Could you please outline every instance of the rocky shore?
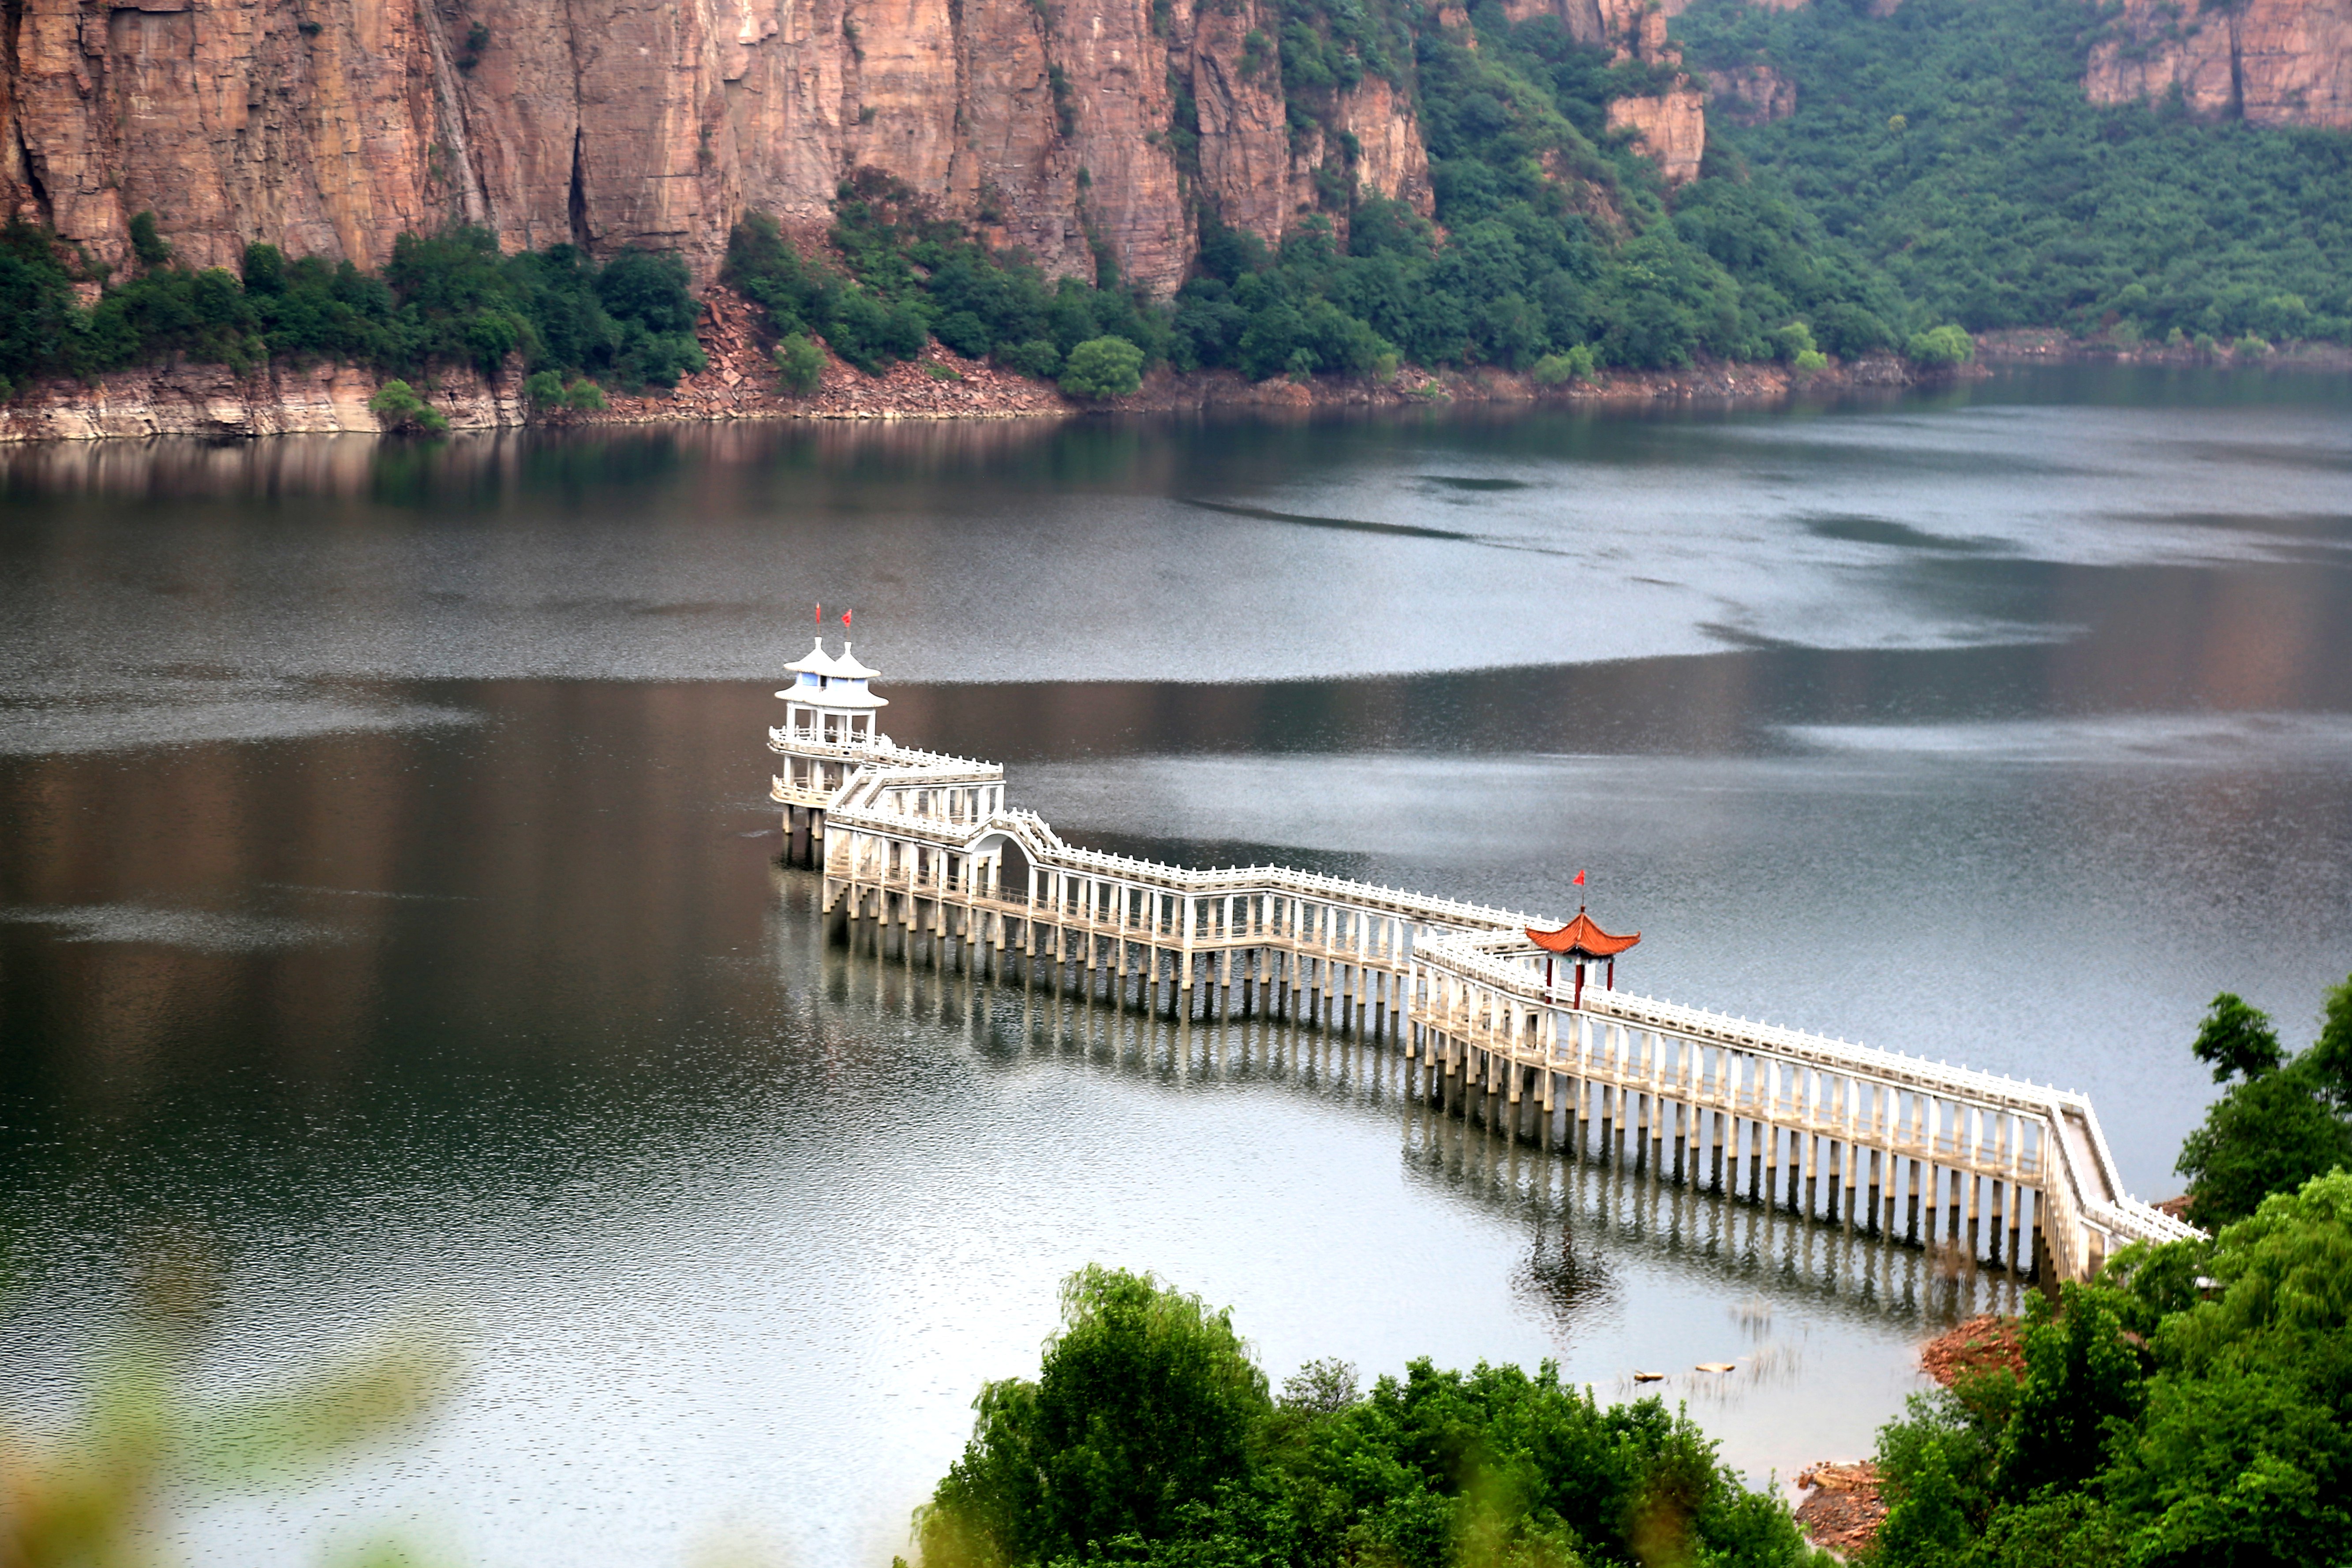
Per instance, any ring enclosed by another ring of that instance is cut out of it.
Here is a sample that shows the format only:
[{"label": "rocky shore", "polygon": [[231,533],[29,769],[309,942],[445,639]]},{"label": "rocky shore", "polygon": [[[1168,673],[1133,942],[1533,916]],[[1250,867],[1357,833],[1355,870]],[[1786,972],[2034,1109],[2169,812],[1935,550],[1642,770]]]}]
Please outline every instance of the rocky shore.
[{"label": "rocky shore", "polygon": [[2352,370],[2352,347],[2330,342],[2301,342],[2252,358],[2226,350],[2203,350],[2191,343],[2175,345],[2161,342],[2128,342],[2103,336],[2082,338],[2060,329],[2027,327],[1979,334],[1975,339],[1979,363],[1989,365],[2085,363],[2336,371]]},{"label": "rocky shore", "polygon": [[[1844,1557],[1870,1547],[1888,1511],[1880,1476],[1874,1463],[1825,1461],[1806,1467],[1796,1478],[1799,1499],[1795,1517],[1811,1541]],[[2021,1320],[1983,1314],[1965,1321],[1928,1342],[1921,1350],[1921,1368],[1939,1385],[1948,1387],[1963,1374],[1997,1370],[2022,1377],[2024,1365]]]},{"label": "rocky shore", "polygon": [[[1232,409],[1296,412],[1327,408],[1532,403],[1601,405],[1684,401],[1774,403],[1800,394],[1912,384],[1916,375],[1899,358],[1881,354],[1801,376],[1781,364],[1708,363],[1681,371],[1606,371],[1595,381],[1546,388],[1527,375],[1498,369],[1429,372],[1408,366],[1389,378],[1335,377],[1251,383],[1229,370],[1181,374],[1160,367],[1134,395],[1098,403],[1069,399],[1051,382],[1018,374],[931,343],[921,359],[869,375],[830,355],[818,388],[804,396],[784,392],[750,305],[721,288],[710,291],[698,332],[709,364],[667,393],[612,396],[604,411],[536,416],[522,396],[520,362],[488,378],[470,368],[439,374],[416,390],[457,429],[501,428],[543,421],[571,426],[763,419],[976,419]],[[367,405],[383,378],[354,366],[277,367],[241,376],[225,365],[184,363],[112,373],[89,384],[63,379],[38,384],[0,409],[0,443],[184,436],[225,439],[300,433],[378,433],[383,425]]]}]

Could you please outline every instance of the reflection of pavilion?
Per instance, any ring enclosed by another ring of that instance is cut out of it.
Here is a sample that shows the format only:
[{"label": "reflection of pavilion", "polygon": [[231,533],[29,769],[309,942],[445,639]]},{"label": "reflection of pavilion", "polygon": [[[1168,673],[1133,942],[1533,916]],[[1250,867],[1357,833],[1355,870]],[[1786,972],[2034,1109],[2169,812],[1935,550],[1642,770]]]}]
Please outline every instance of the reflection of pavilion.
[{"label": "reflection of pavilion", "polygon": [[[771,795],[784,810],[791,858],[821,863],[825,912],[898,931],[909,958],[924,938],[940,966],[1038,979],[1180,1018],[1262,1016],[1392,1039],[1433,1099],[1507,1108],[1514,1136],[1538,1111],[1543,1138],[1561,1140],[1622,1156],[1628,1135],[1654,1165],[1864,1227],[1961,1241],[1978,1257],[2037,1268],[2045,1252],[2065,1279],[2094,1273],[2113,1246],[2198,1234],[2126,1194],[2085,1096],[1614,991],[1613,962],[1641,939],[1605,932],[1585,911],[1554,930],[1512,911],[1273,866],[1196,870],[1067,845],[1037,813],[1006,808],[1002,766],[901,747],[876,728],[875,671],[818,641],[782,691],[787,722],[770,731],[769,748],[784,760]],[[1584,972],[1601,963],[1604,987],[1588,994]],[[1573,985],[1557,984],[1560,960],[1573,965]]]}]

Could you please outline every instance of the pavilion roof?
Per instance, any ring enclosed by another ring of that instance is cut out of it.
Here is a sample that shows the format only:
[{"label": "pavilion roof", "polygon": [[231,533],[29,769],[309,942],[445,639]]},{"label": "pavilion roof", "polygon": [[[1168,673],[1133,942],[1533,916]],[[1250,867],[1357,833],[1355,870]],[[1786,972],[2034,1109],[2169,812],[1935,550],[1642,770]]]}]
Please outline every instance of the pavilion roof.
[{"label": "pavilion roof", "polygon": [[816,638],[811,653],[785,666],[787,670],[796,673],[812,673],[830,677],[843,674],[838,663],[825,652],[821,636]]},{"label": "pavilion roof", "polygon": [[1641,939],[1639,931],[1627,935],[1615,935],[1602,931],[1580,908],[1578,916],[1558,931],[1543,931],[1527,927],[1527,935],[1538,948],[1553,953],[1590,959],[1611,959],[1635,945]]}]

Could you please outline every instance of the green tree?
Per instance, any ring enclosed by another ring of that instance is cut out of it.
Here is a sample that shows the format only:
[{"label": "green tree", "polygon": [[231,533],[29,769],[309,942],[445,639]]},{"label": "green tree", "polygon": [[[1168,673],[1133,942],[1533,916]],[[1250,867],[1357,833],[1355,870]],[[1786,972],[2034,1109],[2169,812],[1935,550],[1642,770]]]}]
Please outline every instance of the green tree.
[{"label": "green tree", "polygon": [[1101,335],[1076,344],[1066,356],[1060,378],[1061,388],[1070,395],[1095,400],[1129,395],[1139,389],[1145,358],[1143,351],[1124,338]]},{"label": "green tree", "polygon": [[823,351],[804,333],[796,331],[787,335],[774,352],[774,359],[783,387],[795,396],[805,396],[816,391],[821,382],[825,362]]},{"label": "green tree", "polygon": [[2312,1047],[2305,1053],[2317,1086],[2339,1110],[2352,1112],[2352,976],[2328,990],[2325,996],[2321,1029]]},{"label": "green tree", "polygon": [[2229,992],[2216,996],[2191,1047],[2199,1058],[2211,1065],[2216,1083],[2238,1078],[2184,1142],[2176,1169],[2188,1179],[2192,1217],[2210,1227],[2246,1217],[2271,1194],[2295,1190],[2315,1175],[2352,1164],[2352,1077],[2344,1069],[2352,1060],[2352,979],[2328,992],[2320,1037],[2309,1050],[2286,1060],[2270,1018]]},{"label": "green tree", "polygon": [[983,1389],[973,1438],[941,1486],[921,1525],[926,1562],[1044,1562],[1127,1535],[1155,1537],[1244,1472],[1250,1434],[1271,1408],[1265,1378],[1223,1312],[1151,1277],[1088,1265],[1063,1284],[1061,1331],[1046,1343],[1037,1382],[1008,1381]]},{"label": "green tree", "polygon": [[173,247],[160,236],[155,214],[150,209],[136,214],[130,219],[128,228],[134,256],[145,267],[155,268],[166,265],[173,259]]},{"label": "green tree", "polygon": [[2054,1321],[2047,1297],[2030,1298],[2024,1338],[2025,1376],[1996,1454],[1994,1487],[2012,1501],[2042,1486],[2076,1489],[2102,1468],[2109,1440],[2135,1419],[2144,1400],[2142,1368],[2113,1309],[2071,1282],[2061,1289],[2061,1310]]},{"label": "green tree", "polygon": [[2276,1069],[2284,1056],[2271,1019],[2232,993],[2218,993],[2191,1046],[2197,1058],[2212,1066],[2215,1083],[2226,1083],[2233,1075],[2251,1079]]},{"label": "green tree", "polygon": [[1589,346],[1575,343],[1565,352],[1548,354],[1538,360],[1529,373],[1538,385],[1558,386],[1575,381],[1591,381],[1597,374],[1596,358]]},{"label": "green tree", "polygon": [[444,433],[448,427],[446,416],[417,395],[405,380],[394,379],[383,384],[370,400],[368,406],[391,430],[415,429],[433,434]]},{"label": "green tree", "polygon": [[1912,334],[1906,345],[1906,355],[1915,363],[1926,368],[1949,368],[1974,359],[1974,345],[1967,332],[1957,325],[1946,324]]},{"label": "green tree", "polygon": [[1052,340],[1038,338],[1017,343],[999,343],[992,354],[998,363],[1023,375],[1048,379],[1058,374],[1063,357]]}]

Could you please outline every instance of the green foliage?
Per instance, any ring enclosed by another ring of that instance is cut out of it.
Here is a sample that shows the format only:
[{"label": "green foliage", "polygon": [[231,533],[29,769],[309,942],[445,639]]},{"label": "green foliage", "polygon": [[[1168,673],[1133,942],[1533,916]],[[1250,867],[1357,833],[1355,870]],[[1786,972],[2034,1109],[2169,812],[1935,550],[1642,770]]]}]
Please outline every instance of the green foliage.
[{"label": "green foliage", "polygon": [[1801,321],[1795,321],[1788,323],[1769,334],[1778,357],[1793,363],[1806,354],[1818,352],[1818,346],[1807,323]]},{"label": "green foliage", "polygon": [[2039,1304],[2027,1329],[2025,1377],[1990,1372],[1912,1405],[1908,1415],[1881,1431],[1878,1456],[1892,1503],[1874,1551],[1877,1568],[2032,1568],[2053,1563],[2142,1568],[2340,1563],[2352,1516],[2352,1175],[2339,1170],[2264,1199],[2254,1215],[2206,1239],[2126,1249],[2097,1282],[2063,1289],[2057,1315]]},{"label": "green foliage", "polygon": [[1538,360],[1532,368],[1531,376],[1540,386],[1559,386],[1573,381],[1592,381],[1597,374],[1596,359],[1590,346],[1576,343],[1562,353],[1550,353]]},{"label": "green foliage", "polygon": [[127,226],[134,255],[143,266],[155,267],[167,264],[173,258],[173,248],[160,235],[154,212],[148,210],[133,215]]},{"label": "green foliage", "polygon": [[1123,338],[1104,335],[1075,344],[1066,357],[1059,381],[1062,390],[1074,396],[1099,399],[1128,395],[1139,388],[1144,358],[1142,351]]},{"label": "green foliage", "polygon": [[1006,1568],[1032,1564],[1182,1568],[1276,1563],[1304,1568],[1385,1563],[1397,1568],[1549,1568],[1679,1563],[1796,1568],[1829,1561],[1806,1546],[1778,1500],[1742,1489],[1696,1428],[1654,1400],[1609,1408],[1559,1384],[1556,1367],[1439,1372],[1425,1360],[1360,1394],[1352,1366],[1310,1362],[1274,1402],[1226,1318],[1148,1278],[1089,1268],[1064,1287],[1065,1331],[1047,1345],[1039,1380],[992,1384],[978,1399],[974,1436],[919,1520],[925,1568]]},{"label": "green foliage", "polygon": [[429,434],[439,434],[447,430],[447,421],[445,416],[420,398],[407,382],[397,378],[385,382],[371,398],[368,406],[393,430],[420,430]]},{"label": "green foliage", "polygon": [[1974,345],[1967,333],[1957,325],[1946,324],[1912,334],[1906,343],[1905,355],[1915,363],[1926,368],[1948,368],[1966,363],[1974,357]]},{"label": "green foliage", "polygon": [[1048,379],[1058,374],[1062,361],[1061,352],[1050,339],[1037,338],[1024,342],[999,344],[992,356],[1000,365],[1022,374]]},{"label": "green foliage", "polygon": [[1795,356],[1791,363],[1793,369],[1801,374],[1809,375],[1826,369],[1829,362],[1826,355],[1817,350],[1801,350]]},{"label": "green foliage", "polygon": [[805,396],[816,391],[820,384],[825,362],[823,351],[804,333],[796,331],[786,336],[773,353],[782,386],[793,395]]},{"label": "green foliage", "polygon": [[2352,976],[2328,990],[2324,999],[2321,1029],[2313,1046],[2304,1055],[2317,1087],[2339,1110],[2352,1112]]},{"label": "green foliage", "polygon": [[1072,349],[1091,339],[1118,336],[1139,351],[1146,364],[1166,356],[1167,331],[1163,316],[1126,290],[1064,278],[1050,284],[1025,255],[996,253],[973,239],[962,226],[933,218],[910,190],[889,177],[863,169],[843,188],[832,238],[844,270],[802,256],[766,215],[751,214],[732,235],[721,279],[762,307],[770,328],[784,337],[800,331],[822,335],[840,356],[871,374],[894,362],[915,359],[932,336],[969,357],[992,353],[998,362],[1028,374],[1055,375]]},{"label": "green foliage", "polygon": [[2076,1489],[2101,1468],[2111,1434],[2127,1427],[2137,1414],[2144,1395],[2137,1353],[2124,1341],[2122,1324],[2112,1308],[2071,1283],[2062,1288],[2063,1319],[2053,1322],[2050,1300],[2039,1295],[2030,1298],[2023,1338],[2026,1372],[2017,1402],[1996,1450],[1993,1475],[1995,1495],[2017,1500],[2042,1486]]},{"label": "green foliage", "polygon": [[529,369],[602,378],[629,389],[667,385],[706,363],[692,331],[696,311],[682,263],[675,257],[630,252],[602,268],[569,245],[509,258],[487,231],[462,228],[434,236],[401,235],[383,277],[314,257],[288,261],[275,246],[255,243],[245,251],[241,277],[221,269],[191,270],[170,262],[166,246],[135,277],[107,289],[92,309],[81,310],[54,237],[18,222],[0,233],[0,374],[20,381],[40,374],[81,375],[178,356],[223,364],[247,374],[272,361],[299,364],[321,360],[362,364],[409,380],[442,365],[468,363],[492,373],[519,353]]},{"label": "green foliage", "polygon": [[2216,996],[2191,1047],[2199,1059],[2212,1065],[2216,1083],[2240,1077],[2185,1142],[2176,1169],[2189,1179],[2192,1215],[2202,1225],[2218,1226],[2250,1216],[2269,1194],[2296,1190],[2313,1177],[2352,1163],[2352,1079],[2342,1071],[2352,1038],[2352,979],[2327,993],[2320,1038],[2310,1049],[2288,1060],[2269,1017],[2228,992]]},{"label": "green foliage", "polygon": [[2315,1175],[2352,1165],[2352,1127],[2327,1104],[2314,1068],[2301,1060],[2234,1086],[2210,1109],[2204,1122],[2185,1140],[2176,1170],[2188,1178],[2192,1218],[2204,1225],[2222,1224],[2250,1215],[2268,1194],[2294,1188]]},{"label": "green foliage", "polygon": [[2232,993],[2218,993],[2192,1044],[2192,1052],[2198,1059],[2213,1067],[2213,1081],[2226,1084],[2233,1075],[2251,1079],[2277,1069],[2284,1055],[2272,1020]]},{"label": "green foliage", "polygon": [[1710,161],[1739,160],[1788,192],[1826,233],[1888,278],[1928,321],[1953,321],[1974,332],[2016,326],[2062,326],[2086,332],[2127,322],[2143,340],[2169,335],[2352,340],[2352,142],[2340,133],[2194,123],[2173,104],[2094,107],[2081,90],[2087,50],[2112,12],[2074,0],[1909,0],[1883,16],[1843,3],[1771,10],[1738,0],[1701,0],[1675,22],[1692,66],[1716,69],[1767,60],[1796,84],[1796,113],[1765,128],[1709,124]]},{"label": "green foliage", "polygon": [[1605,129],[1612,98],[1658,89],[1660,70],[1577,42],[1555,16],[1514,25],[1491,3],[1474,9],[1478,47],[1423,26],[1406,61],[1381,11],[1301,5],[1287,5],[1279,51],[1295,129],[1311,129],[1331,92],[1370,71],[1415,81],[1437,203],[1434,225],[1402,204],[1354,195],[1352,177],[1325,203],[1349,217],[1346,247],[1312,222],[1286,236],[1279,252],[1203,215],[1198,275],[1179,292],[1171,321],[1171,357],[1179,366],[1233,365],[1252,380],[1300,372],[1302,350],[1317,373],[1369,374],[1390,356],[1428,366],[1488,363],[1524,369],[1582,350],[1598,362],[1644,366],[1686,365],[1701,356],[1765,358],[1780,352],[1770,332],[1801,314],[1830,351],[1849,356],[1891,346],[1911,309],[1881,274],[1859,262],[1777,181],[1717,172],[1680,192],[1670,212],[1654,167]]},{"label": "green foliage", "polygon": [[1250,1435],[1271,1409],[1265,1381],[1228,1318],[1152,1278],[1090,1266],[1064,1281],[1061,1331],[1046,1342],[1038,1380],[995,1383],[982,1391],[973,1438],[941,1485],[922,1527],[926,1562],[944,1563],[964,1550],[985,1561],[1044,1563],[1129,1533],[1153,1537],[1173,1527],[1182,1510],[1208,1503],[1219,1485],[1244,1473]]},{"label": "green foliage", "polygon": [[545,369],[531,374],[524,382],[523,392],[534,411],[542,414],[602,411],[609,406],[602,390],[594,382],[583,378],[567,384],[560,372]]},{"label": "green foliage", "polygon": [[488,49],[491,41],[491,30],[484,24],[477,20],[470,25],[455,60],[456,67],[460,72],[470,74]]}]

